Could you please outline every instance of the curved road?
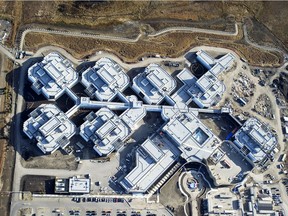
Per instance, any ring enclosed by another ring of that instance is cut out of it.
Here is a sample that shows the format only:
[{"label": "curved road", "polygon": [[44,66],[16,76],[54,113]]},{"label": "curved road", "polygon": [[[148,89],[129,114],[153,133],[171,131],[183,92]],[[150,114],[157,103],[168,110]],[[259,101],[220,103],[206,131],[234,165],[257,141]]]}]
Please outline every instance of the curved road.
[{"label": "curved road", "polygon": [[249,38],[246,25],[244,24],[243,23],[243,27],[244,37],[245,41],[250,45],[255,47],[261,49],[274,52],[279,52],[285,55],[287,55],[287,53],[283,50],[275,47],[260,45],[251,41]]},{"label": "curved road", "polygon": [[[21,50],[23,50],[23,47],[25,39],[26,34],[32,32],[43,33],[56,34],[69,36],[82,37],[98,39],[124,42],[133,43],[137,42],[143,35],[143,33],[140,33],[137,37],[133,39],[129,38],[113,36],[96,34],[91,34],[73,31],[66,31],[50,30],[42,28],[28,28],[22,32],[19,48]],[[212,34],[227,36],[234,36],[238,35],[238,25],[239,24],[235,23],[235,32],[228,32],[215,30],[205,29],[190,27],[171,27],[160,30],[155,32],[155,33],[145,35],[148,37],[154,37],[171,32],[176,32],[180,31],[189,32],[194,32]]]}]

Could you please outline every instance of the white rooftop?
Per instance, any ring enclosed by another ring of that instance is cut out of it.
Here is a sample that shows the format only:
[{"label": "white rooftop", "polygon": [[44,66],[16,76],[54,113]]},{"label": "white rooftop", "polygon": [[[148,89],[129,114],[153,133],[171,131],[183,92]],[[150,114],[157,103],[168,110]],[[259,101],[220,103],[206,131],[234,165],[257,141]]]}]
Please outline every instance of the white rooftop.
[{"label": "white rooftop", "polygon": [[125,111],[120,115],[120,117],[130,128],[134,130],[138,128],[137,124],[146,116],[147,112],[145,108],[145,107],[142,106],[142,101],[138,101],[136,96],[134,95],[126,97],[129,101],[131,105],[131,107]]},{"label": "white rooftop", "polygon": [[28,78],[32,83],[32,87],[37,94],[42,94],[49,100],[57,100],[64,92],[66,88],[70,88],[77,83],[78,79],[78,73],[75,71],[71,62],[63,57],[59,53],[53,52],[45,56],[42,62],[37,63],[32,66],[28,69]]},{"label": "white rooftop", "polygon": [[200,50],[195,54],[197,55],[197,59],[213,74],[216,76],[217,76],[222,72],[225,70],[229,69],[233,64],[235,59],[235,57],[232,53],[228,53],[218,59],[215,59],[212,57],[206,52],[202,50]]},{"label": "white rooftop", "polygon": [[240,208],[237,208],[239,203],[238,197],[233,193],[231,192],[229,187],[224,187],[220,188],[211,190],[206,194],[206,198],[208,202],[208,216],[225,215],[241,215],[241,211]]},{"label": "white rooftop", "polygon": [[267,126],[261,123],[258,119],[254,118],[249,118],[241,128],[242,129],[239,129],[235,135],[235,139],[234,142],[237,147],[246,152],[241,152],[244,154],[255,164],[259,162],[264,159],[266,155],[271,153],[270,152],[275,148],[276,148],[277,142],[277,140],[273,133],[271,132]]},{"label": "white rooftop", "polygon": [[196,54],[197,56],[197,60],[198,58],[201,62],[208,70],[212,68],[212,67],[215,63],[215,59],[208,54],[208,53],[202,50],[199,50]]},{"label": "white rooftop", "polygon": [[164,116],[169,120],[162,130],[164,132],[175,142],[179,149],[183,152],[181,156],[186,159],[189,160],[190,157],[201,159],[207,159],[214,151],[218,146],[216,145],[221,142],[218,137],[213,134],[210,129],[205,126],[197,117],[193,112],[182,113],[178,111],[174,111],[170,109],[169,112],[163,109],[162,114]]},{"label": "white rooftop", "polygon": [[122,114],[121,114],[120,118],[132,129],[136,129],[137,127],[137,123],[145,117],[146,113],[146,109],[143,107],[139,108],[134,108],[128,109]]},{"label": "white rooftop", "polygon": [[126,177],[119,183],[125,188],[127,192],[138,193],[136,192],[145,193],[176,160],[180,156],[188,161],[192,161],[206,159],[211,155],[218,146],[220,141],[196,116],[193,112],[180,112],[179,109],[175,109],[168,106],[162,109],[162,116],[167,122],[162,129],[163,135],[156,135],[152,138],[147,139],[136,152],[136,167],[126,175]]},{"label": "white rooftop", "polygon": [[80,178],[72,177],[70,178],[69,179],[69,193],[90,193],[90,179],[86,178]]},{"label": "white rooftop", "polygon": [[99,155],[109,155],[115,148],[115,144],[116,146],[118,141],[119,145],[131,134],[131,129],[112,111],[107,108],[102,108],[95,113],[91,112],[87,117],[86,115],[86,120],[80,127],[80,134],[85,141],[91,141],[95,144],[94,149]]},{"label": "white rooftop", "polygon": [[180,151],[171,143],[167,140],[164,142],[158,137],[156,137],[152,140],[148,138],[137,150],[136,155],[136,166],[120,183],[126,190],[128,192],[136,192],[145,193],[175,161],[178,156],[180,155]]},{"label": "white rooftop", "polygon": [[35,138],[37,141],[37,146],[41,149],[43,153],[52,153],[58,149],[59,147],[64,148],[70,143],[69,139],[76,133],[76,126],[68,118],[59,108],[52,104],[43,104],[30,113],[30,118],[24,122],[23,126],[23,130],[26,135],[31,139]]},{"label": "white rooftop", "polygon": [[197,58],[209,71],[204,74],[203,76],[198,79],[185,67],[176,77],[184,84],[177,92],[172,95],[172,98],[179,107],[184,107],[188,105],[192,100],[201,108],[214,106],[218,103],[226,89],[224,84],[218,79],[218,75],[232,66],[235,58],[230,52],[219,59],[212,58],[209,54],[202,50],[201,50],[196,53],[197,54]]},{"label": "white rooftop", "polygon": [[117,63],[112,60],[108,58],[102,58],[97,61],[94,67],[90,68],[83,72],[81,83],[86,87],[86,91],[88,95],[97,99],[101,101],[110,101],[116,96],[117,92],[122,92],[129,84],[129,76],[125,73],[124,69],[120,67]]},{"label": "white rooftop", "polygon": [[146,103],[151,104],[159,104],[164,98],[166,96],[170,95],[172,91],[176,88],[176,82],[173,77],[166,72],[163,68],[156,64],[150,64],[150,65],[146,67],[144,73],[141,73],[134,77],[132,87],[138,94],[143,95],[143,99]]},{"label": "white rooftop", "polygon": [[[91,112],[85,117],[85,121],[80,127],[80,134],[86,142],[93,142],[95,151],[101,156],[107,156],[113,151],[119,149],[125,141],[137,127],[138,122],[145,117],[147,111],[160,112],[166,124],[162,129],[163,133],[151,135],[136,151],[136,167],[121,181],[121,185],[129,192],[144,193],[175,163],[180,156],[188,161],[207,159],[214,151],[220,141],[197,117],[198,111],[194,109],[188,109],[188,104],[193,100],[201,107],[208,107],[215,104],[225,89],[222,83],[218,80],[217,75],[230,65],[231,59],[228,55],[216,60],[212,58],[207,54],[203,53],[210,70],[199,79],[195,78],[188,69],[184,69],[178,74],[178,78],[183,82],[183,86],[170,98],[170,94],[176,89],[176,80],[157,64],[151,64],[145,68],[144,72],[137,75],[133,80],[133,89],[147,104],[138,101],[136,96],[126,96],[121,93],[129,84],[129,78],[121,67],[113,61],[107,58],[103,58],[96,62],[95,66],[83,72],[81,81],[90,97],[77,98],[77,104],[67,112],[71,116],[79,109],[100,109],[96,112]],[[55,106],[50,104],[41,106],[31,113],[31,117],[24,123],[24,132],[31,138],[35,137],[38,141],[39,147],[44,152],[54,152],[59,146],[63,147],[69,144],[69,138],[75,134],[75,125],[69,121],[66,115]],[[73,186],[68,188],[75,192],[88,191],[86,181],[78,179],[73,179]],[[51,69],[47,69],[53,78],[58,79],[62,76]],[[165,97],[171,106],[159,105]],[[112,110],[125,110],[119,117]],[[262,143],[261,137],[254,132],[253,137]],[[111,102],[118,95],[122,102]]]}]

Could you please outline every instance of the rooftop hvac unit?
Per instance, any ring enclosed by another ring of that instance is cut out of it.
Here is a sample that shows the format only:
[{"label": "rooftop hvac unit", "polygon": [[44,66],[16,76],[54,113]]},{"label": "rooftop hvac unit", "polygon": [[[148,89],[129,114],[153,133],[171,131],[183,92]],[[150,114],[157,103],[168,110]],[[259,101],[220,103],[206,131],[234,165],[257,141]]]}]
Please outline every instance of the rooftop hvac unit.
[{"label": "rooftop hvac unit", "polygon": [[67,67],[71,66],[70,65],[70,63],[68,59],[64,59],[62,63]]},{"label": "rooftop hvac unit", "polygon": [[90,123],[91,122],[96,118],[96,114],[94,112],[90,112],[86,117],[86,121],[87,119]]},{"label": "rooftop hvac unit", "polygon": [[141,146],[140,148],[138,148],[137,152],[138,150],[139,154],[144,158],[147,158],[148,155],[147,154],[143,148]]},{"label": "rooftop hvac unit", "polygon": [[33,118],[37,118],[39,115],[37,108],[36,110],[32,111],[30,114],[31,117]]},{"label": "rooftop hvac unit", "polygon": [[60,138],[57,142],[61,147],[63,147],[69,143],[69,141],[66,136],[64,136]]},{"label": "rooftop hvac unit", "polygon": [[90,85],[86,90],[91,94],[93,94],[97,89],[92,85]]},{"label": "rooftop hvac unit", "polygon": [[33,86],[37,89],[41,89],[44,85],[38,80],[37,81],[33,83]]}]

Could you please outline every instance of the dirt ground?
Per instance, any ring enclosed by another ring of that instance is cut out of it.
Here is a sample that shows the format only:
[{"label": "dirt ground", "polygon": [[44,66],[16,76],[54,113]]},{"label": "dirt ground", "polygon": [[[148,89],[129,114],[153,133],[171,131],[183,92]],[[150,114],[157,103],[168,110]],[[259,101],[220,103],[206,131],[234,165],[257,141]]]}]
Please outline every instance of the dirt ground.
[{"label": "dirt ground", "polygon": [[[102,1],[95,2],[89,1],[82,2],[78,1],[52,1],[48,4],[44,1],[26,2],[28,1],[17,1],[13,2],[7,1],[0,3],[0,17],[13,21],[14,26],[10,43],[13,44],[17,30],[24,26],[32,24],[40,24],[57,26],[62,27],[74,27],[86,29],[91,29],[99,31],[108,30],[112,33],[118,34],[124,32],[134,29],[132,32],[142,31],[149,32],[172,26],[189,26],[222,30],[231,30],[231,23],[236,21],[241,22],[248,18],[253,18],[253,22],[250,26],[254,33],[251,36],[252,40],[260,43],[267,42],[275,45],[275,41],[277,41],[276,45],[282,45],[282,41],[287,48],[288,42],[288,36],[284,30],[288,27],[286,10],[288,2],[250,2],[246,1],[234,2],[229,1],[223,2],[195,2],[181,1],[177,2],[161,1]],[[142,24],[138,30],[136,30],[138,25]]]},{"label": "dirt ground", "polygon": [[[255,15],[257,19],[278,36],[285,44],[287,41],[287,34],[282,30],[287,28],[287,15],[286,10],[288,2],[229,2],[170,2],[160,1],[148,2],[116,2],[110,1],[88,2],[63,2],[55,1],[48,4],[44,2],[22,2],[22,19],[25,24],[34,22],[45,23],[54,23],[60,25],[80,25],[95,28],[116,23],[122,23],[128,20],[144,21],[156,19],[173,19],[194,21],[205,23],[204,21],[218,20],[219,18],[228,19],[233,19],[240,21],[243,17],[247,17]],[[94,13],[96,8],[99,13]],[[209,10],[209,14],[204,12]]]},{"label": "dirt ground", "polygon": [[[38,153],[38,155],[33,154],[33,152],[35,152],[39,151],[36,146],[31,146],[30,151],[26,151],[23,153],[23,157],[29,157],[25,160],[23,159],[25,158],[21,158],[21,162],[24,167],[27,168],[41,168],[45,167],[47,169],[63,169],[76,170],[77,168],[77,163],[75,160],[75,155],[71,154],[72,155],[67,155],[63,154],[60,150],[56,151],[54,154],[48,155],[43,155],[42,153]],[[25,156],[25,152],[29,153],[32,156]]]},{"label": "dirt ground", "polygon": [[229,115],[219,115],[204,113],[206,114],[199,114],[199,118],[203,123],[204,124],[211,129],[213,133],[219,137],[220,139],[225,140],[225,139],[229,133],[239,126]]},{"label": "dirt ground", "polygon": [[237,102],[238,99],[241,98],[246,100],[246,102],[248,102],[252,99],[250,98],[253,97],[255,89],[255,84],[245,73],[239,72],[235,78],[233,78],[233,82],[231,90],[232,90],[233,99]]},{"label": "dirt ground", "polygon": [[37,176],[25,175],[21,180],[21,185],[22,191],[29,191],[32,193],[36,193],[53,194],[54,192],[55,181],[55,177],[49,176]]},{"label": "dirt ground", "polygon": [[[5,95],[1,95],[0,116],[0,177],[1,175],[0,182],[0,215],[5,216],[9,214],[9,210],[11,195],[10,193],[6,193],[7,191],[11,191],[12,187],[12,183],[14,168],[14,162],[15,154],[13,146],[9,145],[9,141],[5,138],[9,132],[6,132],[10,130],[6,130],[10,124],[6,124],[9,122],[9,113],[5,111],[6,105],[11,103],[7,99],[8,93]],[[9,93],[9,88],[6,82],[6,76],[7,72],[12,70],[13,65],[11,61],[6,58],[6,57],[1,55],[0,58],[1,63],[0,76],[0,88],[6,87],[7,92]]]},{"label": "dirt ground", "polygon": [[160,202],[165,206],[169,206],[169,208],[174,208],[174,213],[176,216],[180,216],[184,215],[184,210],[183,206],[185,202],[185,198],[181,193],[178,187],[178,183],[177,183],[179,176],[181,173],[180,171],[176,173],[175,174],[161,189],[160,194]]},{"label": "dirt ground", "polygon": [[2,152],[5,152],[5,157],[1,178],[0,185],[0,190],[1,194],[0,201],[0,215],[7,216],[9,215],[10,202],[11,198],[11,193],[6,193],[7,191],[11,191],[12,187],[12,183],[14,168],[14,158],[15,156],[14,147],[5,145],[5,150]]},{"label": "dirt ground", "polygon": [[[96,39],[88,38],[82,38],[70,36],[56,35],[41,33],[28,33],[25,38],[25,50],[35,51],[41,47],[51,45],[59,46],[65,49],[78,59],[94,53],[99,50],[105,50],[113,53],[120,57],[123,60],[127,62],[135,62],[143,56],[149,55],[157,53],[163,56],[172,57],[178,57],[186,52],[194,46],[204,45],[220,47],[225,47],[234,51],[242,57],[247,59],[250,64],[255,65],[263,64],[266,65],[279,65],[282,61],[280,53],[275,53],[264,51],[248,45],[239,43],[235,43],[228,37],[213,35],[213,38],[208,38],[212,36],[208,34],[192,33],[171,33],[151,38],[141,39],[136,43],[119,42]],[[238,40],[238,36],[233,39]],[[205,41],[201,40],[206,37]]]},{"label": "dirt ground", "polygon": [[[273,35],[281,41],[286,48],[287,50],[288,44],[288,36],[286,32],[283,30],[288,28],[287,17],[287,10],[288,3],[287,1],[277,2],[267,1],[263,1],[265,2],[259,2],[258,7],[259,7],[258,12],[259,13],[255,13],[256,15],[256,19],[271,31]],[[255,38],[256,41],[259,38]]]}]

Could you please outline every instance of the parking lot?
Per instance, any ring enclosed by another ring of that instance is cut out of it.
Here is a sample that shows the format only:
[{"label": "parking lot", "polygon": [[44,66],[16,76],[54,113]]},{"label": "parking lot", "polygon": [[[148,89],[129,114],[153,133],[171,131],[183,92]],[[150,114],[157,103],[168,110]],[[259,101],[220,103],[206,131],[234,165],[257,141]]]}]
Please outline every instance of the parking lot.
[{"label": "parking lot", "polygon": [[24,207],[31,208],[33,213],[36,213],[37,216],[57,216],[61,215],[76,216],[143,216],[154,216],[158,215],[161,216],[166,215],[164,216],[172,215],[160,204],[149,204],[149,209],[144,198],[137,198],[131,199],[127,198],[105,197],[97,197],[89,196],[85,197],[81,196],[76,196],[74,197],[62,197],[55,199],[56,198],[33,197],[32,201],[28,203],[28,202],[21,201],[14,207],[12,212],[16,212]]}]

